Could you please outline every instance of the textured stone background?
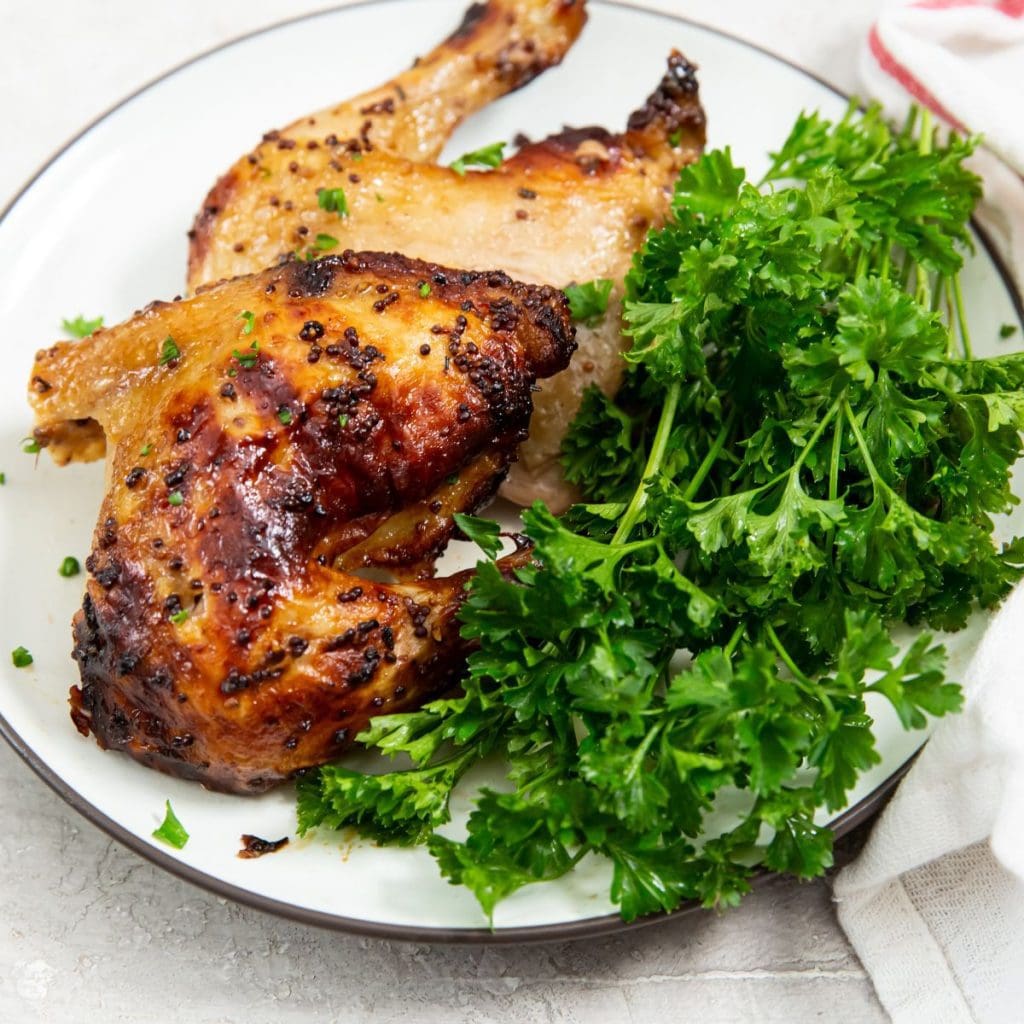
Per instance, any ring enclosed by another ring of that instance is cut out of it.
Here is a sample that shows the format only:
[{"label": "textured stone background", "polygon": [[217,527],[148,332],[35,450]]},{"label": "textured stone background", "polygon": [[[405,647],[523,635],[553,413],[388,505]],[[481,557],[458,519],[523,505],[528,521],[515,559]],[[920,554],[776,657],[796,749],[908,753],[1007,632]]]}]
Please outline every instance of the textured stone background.
[{"label": "textured stone background", "polygon": [[435,946],[357,938],[311,929],[231,904],[167,875],[109,839],[66,807],[5,748],[0,749],[0,886],[0,1020],[14,1024],[79,1024],[84,1021],[216,1024],[369,1020],[377,1024],[520,1024],[559,1021],[592,1024],[692,1020],[707,1024],[797,1024],[819,1020],[841,1020],[846,1024],[875,1024],[886,1020],[861,967],[836,924],[825,883],[797,885],[782,880],[766,884],[733,913],[677,919],[607,939],[514,948]]},{"label": "textured stone background", "polygon": [[[108,839],[55,797],[5,746],[0,757],[0,1022],[70,1024],[88,1020],[246,1024],[256,1021],[490,1022],[699,1020],[704,1024],[744,1021],[797,1023],[825,1018],[857,1024],[886,1020],[864,972],[836,924],[826,884],[769,883],[733,912],[671,921],[614,938],[534,947],[442,947],[346,937],[286,922],[223,901],[163,873]],[[4,141],[0,172],[0,206],[71,134],[133,89],[195,53],[252,29],[328,4],[274,0],[180,0],[142,5],[133,0],[51,0],[47,4],[0,0],[0,91]],[[854,89],[857,45],[881,0],[662,0],[650,3],[747,37],[806,66],[844,88]]]}]

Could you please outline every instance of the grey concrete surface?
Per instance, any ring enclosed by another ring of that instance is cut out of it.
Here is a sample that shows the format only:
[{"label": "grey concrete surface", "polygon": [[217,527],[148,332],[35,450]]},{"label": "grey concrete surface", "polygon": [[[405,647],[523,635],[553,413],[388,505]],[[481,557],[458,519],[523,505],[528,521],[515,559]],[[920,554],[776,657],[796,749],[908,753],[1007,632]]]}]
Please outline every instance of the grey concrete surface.
[{"label": "grey concrete surface", "polygon": [[349,937],[290,923],[225,901],[169,876],[123,848],[76,815],[4,747],[0,752],[0,1020],[23,1023],[185,1021],[195,1024],[369,1020],[456,1024],[555,1022],[700,1021],[705,1024],[839,1020],[852,1024],[885,1021],[863,970],[836,925],[826,884],[769,883],[733,912],[678,919],[606,939],[525,947],[435,946]]}]

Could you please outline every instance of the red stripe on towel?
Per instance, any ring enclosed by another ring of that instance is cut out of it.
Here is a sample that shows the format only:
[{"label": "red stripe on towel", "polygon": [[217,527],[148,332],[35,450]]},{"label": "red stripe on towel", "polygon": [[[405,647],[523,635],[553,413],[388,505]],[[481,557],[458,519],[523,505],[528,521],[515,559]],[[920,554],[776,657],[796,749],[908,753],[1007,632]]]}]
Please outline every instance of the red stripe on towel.
[{"label": "red stripe on towel", "polygon": [[997,0],[993,4],[987,0],[920,0],[910,5],[916,8],[934,10],[943,10],[964,7],[976,7],[980,6],[989,7],[994,10],[1009,17],[1016,18],[1024,17],[1024,0]]},{"label": "red stripe on towel", "polygon": [[[912,72],[899,62],[884,45],[877,31],[877,26],[872,25],[869,35],[869,48],[882,70],[892,77],[921,104],[927,107],[961,133],[967,133],[964,125],[946,109],[938,99],[914,76]],[[931,0],[940,4],[943,0]],[[963,6],[963,0],[958,4]]]},{"label": "red stripe on towel", "polygon": [[911,7],[920,7],[926,10],[949,10],[954,7],[988,7],[1010,17],[1024,17],[1024,0],[997,0],[993,3],[988,0],[918,0],[918,2],[910,4]]}]

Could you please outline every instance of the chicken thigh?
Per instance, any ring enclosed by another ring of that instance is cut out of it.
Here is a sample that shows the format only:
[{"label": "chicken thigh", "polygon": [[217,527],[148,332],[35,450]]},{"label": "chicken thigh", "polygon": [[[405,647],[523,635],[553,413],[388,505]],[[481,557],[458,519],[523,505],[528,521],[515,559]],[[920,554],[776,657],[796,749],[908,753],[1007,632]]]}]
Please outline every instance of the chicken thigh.
[{"label": "chicken thigh", "polygon": [[[257,793],[301,769],[326,762],[344,750],[372,716],[413,707],[452,683],[466,654],[456,619],[467,577],[415,578],[415,570],[442,550],[454,529],[453,512],[473,510],[492,496],[528,427],[534,381],[564,369],[575,347],[566,298],[554,288],[517,283],[501,272],[469,273],[385,253],[352,253],[298,262],[208,288],[191,299],[156,304],[119,326],[39,352],[29,388],[37,419],[35,437],[60,462],[108,455],[108,486],[95,536],[84,604],[73,625],[82,683],[72,691],[73,716],[79,729],[149,765],[227,791]],[[369,565],[399,571],[399,582],[377,583],[357,573]]]}]

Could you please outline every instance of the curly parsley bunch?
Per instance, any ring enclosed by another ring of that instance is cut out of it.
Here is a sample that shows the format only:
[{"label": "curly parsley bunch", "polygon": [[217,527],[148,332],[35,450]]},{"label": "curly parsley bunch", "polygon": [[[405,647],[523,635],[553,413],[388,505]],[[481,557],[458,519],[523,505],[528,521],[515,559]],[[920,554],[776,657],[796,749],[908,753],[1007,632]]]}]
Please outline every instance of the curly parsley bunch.
[{"label": "curly parsley bunch", "polygon": [[[984,361],[972,358],[958,280],[980,181],[963,166],[975,143],[954,137],[938,146],[927,116],[895,133],[874,107],[861,115],[851,108],[839,123],[802,115],[757,187],[726,150],[711,152],[680,174],[668,225],[650,234],[626,280],[625,329],[633,340],[626,383],[615,401],[591,390],[564,444],[565,473],[589,498],[559,521],[539,503],[523,515],[536,560],[508,581],[495,565],[497,527],[467,516],[459,524],[487,550],[462,613],[464,635],[477,643],[461,695],[376,721],[360,739],[388,755],[407,754],[413,767],[374,776],[330,765],[299,782],[300,827],[354,825],[385,841],[426,842],[447,878],[470,887],[486,912],[523,884],[560,877],[589,852],[612,862],[611,896],[627,920],[695,898],[707,905],[736,903],[762,866],[806,879],[830,866],[832,833],[814,815],[843,807],[859,773],[879,760],[864,697],[875,692],[890,701],[907,729],[960,707],[960,689],[944,677],[945,651],[924,632],[901,654],[889,633],[901,621],[958,629],[976,606],[993,607],[1023,573],[1024,542],[995,547],[991,519],[1017,502],[1008,485],[1024,425],[1024,353]],[[463,842],[441,836],[452,790],[469,766],[493,751],[506,758],[510,790],[480,792]],[[724,792],[741,808],[726,830],[705,831],[706,817]]]}]

